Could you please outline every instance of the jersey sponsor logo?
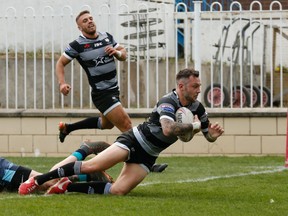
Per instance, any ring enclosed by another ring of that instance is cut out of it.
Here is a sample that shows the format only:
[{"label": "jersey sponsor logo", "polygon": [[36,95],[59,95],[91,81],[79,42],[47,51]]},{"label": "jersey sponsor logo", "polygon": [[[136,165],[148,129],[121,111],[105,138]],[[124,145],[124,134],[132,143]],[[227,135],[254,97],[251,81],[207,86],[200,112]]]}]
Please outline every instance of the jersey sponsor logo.
[{"label": "jersey sponsor logo", "polygon": [[171,104],[164,104],[166,103],[162,104],[158,107],[162,110],[162,111],[174,113],[175,111],[174,105],[173,107]]},{"label": "jersey sponsor logo", "polygon": [[90,48],[90,44],[85,44],[84,47],[84,49],[86,49]]},{"label": "jersey sponsor logo", "polygon": [[101,42],[97,42],[99,43],[94,43],[94,47],[104,46],[103,45],[103,43]]}]

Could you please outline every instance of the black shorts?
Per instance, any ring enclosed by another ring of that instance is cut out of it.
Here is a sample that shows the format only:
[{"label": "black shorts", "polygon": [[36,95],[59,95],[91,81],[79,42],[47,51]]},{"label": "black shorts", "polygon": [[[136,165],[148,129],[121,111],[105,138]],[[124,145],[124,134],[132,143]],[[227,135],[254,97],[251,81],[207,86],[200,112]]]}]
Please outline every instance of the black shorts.
[{"label": "black shorts", "polygon": [[97,92],[92,91],[91,94],[92,100],[96,108],[104,115],[105,115],[115,107],[122,103],[120,103],[119,95],[120,93],[118,88],[114,88],[116,89],[106,90],[105,90]]},{"label": "black shorts", "polygon": [[7,185],[6,189],[9,191],[17,191],[21,183],[22,183],[29,179],[30,174],[32,170],[28,168],[20,166],[19,167],[16,171],[16,172],[13,177],[10,183],[10,184]]},{"label": "black shorts", "polygon": [[133,131],[132,129],[128,131],[123,133],[116,139],[116,144],[117,142],[126,146],[127,146],[130,151],[130,158],[125,162],[128,163],[133,163],[142,164],[148,168],[151,171],[152,166],[155,164],[157,157],[152,156],[145,151],[141,146],[137,140],[133,133]]}]

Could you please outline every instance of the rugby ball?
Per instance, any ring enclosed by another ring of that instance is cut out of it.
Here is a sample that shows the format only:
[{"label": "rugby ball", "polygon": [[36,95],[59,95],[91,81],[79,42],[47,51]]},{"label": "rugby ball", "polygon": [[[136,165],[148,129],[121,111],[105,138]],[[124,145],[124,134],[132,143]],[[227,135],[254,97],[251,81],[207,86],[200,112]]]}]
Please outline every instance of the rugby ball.
[{"label": "rugby ball", "polygon": [[[188,108],[184,107],[180,107],[176,112],[176,122],[183,123],[193,123],[194,114],[193,116],[193,114]],[[184,142],[188,142],[193,138],[194,134],[192,130],[190,131],[192,132],[187,132],[186,134],[179,136],[178,135],[178,140],[179,139]]]}]

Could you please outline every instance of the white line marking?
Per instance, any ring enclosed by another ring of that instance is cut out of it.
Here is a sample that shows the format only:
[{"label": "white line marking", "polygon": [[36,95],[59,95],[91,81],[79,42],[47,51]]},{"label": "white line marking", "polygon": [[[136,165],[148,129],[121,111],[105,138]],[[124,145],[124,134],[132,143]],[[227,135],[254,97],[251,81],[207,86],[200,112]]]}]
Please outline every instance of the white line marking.
[{"label": "white line marking", "polygon": [[31,198],[36,198],[38,196],[39,198],[39,195],[34,195],[34,194],[22,196],[21,194],[21,196],[17,194],[14,194],[10,196],[0,197],[0,200],[4,200],[11,199],[19,198],[23,199],[26,198],[24,199]]},{"label": "white line marking", "polygon": [[245,173],[241,173],[228,175],[218,176],[214,176],[202,178],[189,179],[185,180],[180,180],[173,182],[152,182],[142,183],[138,186],[145,186],[159,184],[165,184],[180,183],[199,182],[204,182],[218,179],[222,179],[238,177],[253,175],[257,175],[273,173],[281,172],[285,170],[286,170],[286,168],[282,166],[280,167],[276,167],[275,169],[271,170],[257,171],[253,171]]}]

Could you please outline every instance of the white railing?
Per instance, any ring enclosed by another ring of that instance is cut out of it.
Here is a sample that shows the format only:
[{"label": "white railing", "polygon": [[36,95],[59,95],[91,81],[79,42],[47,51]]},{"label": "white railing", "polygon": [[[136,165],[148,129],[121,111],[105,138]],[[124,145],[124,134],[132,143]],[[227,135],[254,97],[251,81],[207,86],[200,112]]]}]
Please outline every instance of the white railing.
[{"label": "white railing", "polygon": [[[282,10],[281,4],[277,1],[272,2],[269,11],[263,11],[261,3],[258,0],[251,3],[249,11],[242,11],[240,3],[235,1],[231,4],[230,11],[222,11],[219,3],[212,3],[210,13],[203,13],[201,25],[209,32],[208,35],[214,35],[221,31],[221,35],[217,37],[213,40],[209,40],[209,44],[205,44],[205,49],[210,50],[210,86],[207,87],[204,94],[204,100],[213,107],[223,107],[227,106],[234,107],[269,107],[278,106],[283,107],[288,105],[288,95],[287,72],[286,70],[288,61],[287,60],[288,56],[284,49],[288,47],[288,26],[287,17],[284,18],[285,11]],[[214,5],[221,9],[213,12]],[[215,51],[211,53],[211,44]],[[237,10],[231,10],[236,5]]]},{"label": "white railing", "polygon": [[[126,108],[151,108],[160,97],[172,89],[175,85],[174,77],[177,71],[185,67],[194,67],[201,72],[202,92],[199,99],[208,107],[288,107],[288,29],[287,10],[283,10],[280,2],[274,0],[270,5],[270,10],[263,10],[260,1],[252,1],[249,11],[243,11],[239,2],[235,1],[231,4],[230,11],[223,11],[220,3],[212,3],[210,11],[200,11],[201,2],[196,1],[195,12],[190,12],[184,4],[180,2],[177,6],[163,3],[140,3],[136,5],[115,3],[112,9],[108,4],[99,5],[82,5],[81,9],[90,9],[96,21],[97,30],[110,32],[119,43],[124,45],[128,51],[128,58],[126,62],[117,62],[119,83],[121,91],[121,101]],[[90,90],[85,73],[75,60],[66,69],[66,79],[72,86],[71,94],[66,97],[60,95],[55,74],[55,63],[69,42],[77,38],[79,32],[76,26],[75,17],[79,11],[79,7],[68,6],[56,7],[52,5],[45,5],[38,7],[34,6],[22,7],[7,7],[0,15],[0,83],[0,109],[23,109],[94,108],[90,96]]]}]

